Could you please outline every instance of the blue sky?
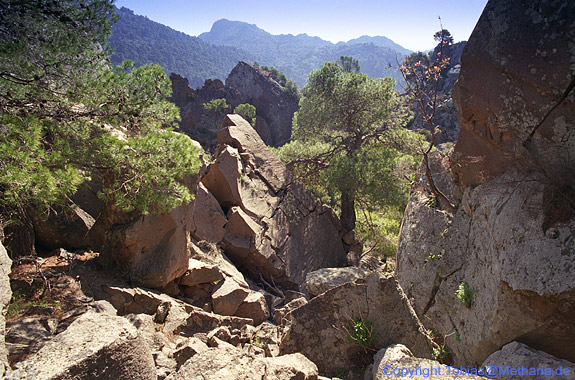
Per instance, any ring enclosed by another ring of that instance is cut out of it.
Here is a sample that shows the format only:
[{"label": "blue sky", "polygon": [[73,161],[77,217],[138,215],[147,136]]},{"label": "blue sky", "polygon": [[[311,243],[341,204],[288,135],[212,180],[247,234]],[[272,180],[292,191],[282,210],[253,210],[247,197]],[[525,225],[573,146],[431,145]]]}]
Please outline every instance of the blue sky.
[{"label": "blue sky", "polygon": [[443,27],[449,30],[456,41],[467,40],[488,0],[405,0],[401,1],[381,0],[289,0],[280,1],[245,0],[116,0],[116,6],[130,8],[136,13],[190,35],[196,36],[211,29],[212,23],[223,18],[251,23],[273,34],[297,34],[304,33],[334,42],[345,41],[365,35],[383,35],[410,50],[426,50],[434,47],[433,34],[440,29],[438,16],[441,16]]}]

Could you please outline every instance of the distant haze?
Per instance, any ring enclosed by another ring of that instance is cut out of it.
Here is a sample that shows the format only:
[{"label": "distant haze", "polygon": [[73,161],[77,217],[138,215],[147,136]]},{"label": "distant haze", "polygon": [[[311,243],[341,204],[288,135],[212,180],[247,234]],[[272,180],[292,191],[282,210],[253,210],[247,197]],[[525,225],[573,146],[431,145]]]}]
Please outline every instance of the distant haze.
[{"label": "distant haze", "polygon": [[441,28],[437,16],[441,16],[443,27],[450,31],[456,41],[467,40],[488,0],[422,0],[410,1],[370,0],[366,1],[332,0],[294,0],[290,1],[234,0],[165,0],[160,2],[156,0],[117,0],[116,6],[130,8],[136,13],[190,35],[196,36],[209,31],[215,21],[224,18],[252,23],[273,34],[291,34],[295,35],[303,33],[333,42],[346,41],[365,35],[387,37],[405,48],[415,51],[432,49],[435,45],[433,34]]}]

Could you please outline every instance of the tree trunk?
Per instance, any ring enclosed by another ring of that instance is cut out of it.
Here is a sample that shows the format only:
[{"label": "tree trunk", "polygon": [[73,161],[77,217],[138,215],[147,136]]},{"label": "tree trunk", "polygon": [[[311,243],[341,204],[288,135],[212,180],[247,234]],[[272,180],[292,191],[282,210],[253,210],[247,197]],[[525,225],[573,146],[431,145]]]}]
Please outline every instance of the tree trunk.
[{"label": "tree trunk", "polygon": [[340,218],[342,225],[344,234],[355,229],[356,220],[355,205],[355,199],[353,193],[349,191],[342,191],[341,198],[341,214]]}]

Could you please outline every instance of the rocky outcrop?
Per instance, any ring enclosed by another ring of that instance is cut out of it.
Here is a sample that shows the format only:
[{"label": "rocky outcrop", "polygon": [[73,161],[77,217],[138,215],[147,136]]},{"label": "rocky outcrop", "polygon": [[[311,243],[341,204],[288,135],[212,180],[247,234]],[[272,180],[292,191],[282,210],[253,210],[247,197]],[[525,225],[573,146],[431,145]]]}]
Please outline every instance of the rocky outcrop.
[{"label": "rocky outcrop", "polygon": [[[495,177],[514,167],[522,171],[531,170],[542,172],[550,179],[546,182],[569,185],[575,177],[575,158],[572,153],[575,149],[575,136],[572,132],[573,118],[575,111],[575,71],[572,65],[575,48],[572,43],[575,33],[575,22],[572,16],[575,11],[575,3],[568,1],[556,0],[540,4],[521,4],[511,1],[498,0],[488,3],[463,53],[460,77],[453,96],[461,126],[461,134],[456,146],[454,158],[459,165],[454,169],[459,181],[466,186],[473,186]],[[517,44],[519,38],[523,43]]]},{"label": "rocky outcrop", "polygon": [[539,351],[517,342],[513,342],[506,345],[500,350],[489,356],[481,367],[507,368],[518,369],[516,374],[507,373],[498,375],[497,378],[505,380],[517,380],[532,379],[536,377],[542,378],[552,376],[557,376],[563,379],[575,380],[575,364],[569,361],[564,360],[560,360],[544,352]]},{"label": "rocky outcrop", "polygon": [[[286,92],[283,87],[270,77],[246,63],[240,61],[227,78],[225,85],[219,80],[207,80],[203,87],[193,90],[185,79],[176,74],[171,75],[173,94],[172,100],[180,109],[181,119],[180,130],[186,133],[199,142],[208,150],[215,148],[216,134],[226,114],[230,112],[240,104],[248,103],[256,107],[256,122],[255,129],[266,144],[273,146],[279,146],[288,142],[291,136],[291,124],[294,112],[298,109],[298,101],[291,98]],[[230,108],[219,112],[204,109],[204,104],[217,99],[225,99]]]},{"label": "rocky outcrop", "polygon": [[575,72],[570,67],[574,49],[565,42],[575,34],[575,22],[570,15],[575,13],[575,4],[563,1],[523,4],[505,0],[489,2],[463,52],[461,74],[454,91],[454,100],[458,108],[461,132],[451,159],[436,160],[432,163],[437,184],[459,208],[453,215],[430,204],[425,180],[414,188],[404,217],[398,250],[397,278],[412,302],[415,310],[426,326],[444,337],[457,365],[478,366],[491,354],[510,342],[515,340],[562,359],[575,360],[575,326],[570,316],[575,312],[575,224],[570,192],[575,188],[573,169],[574,136],[569,132],[575,122],[573,83]]},{"label": "rocky outcrop", "polygon": [[[364,281],[345,284],[330,290],[314,298],[307,303],[293,310],[283,317],[286,324],[280,347],[282,353],[301,352],[314,362],[322,374],[334,374],[341,370],[366,366],[371,363],[373,350],[395,343],[402,343],[409,347],[417,356],[431,358],[431,344],[414,312],[394,277],[389,274],[381,274],[376,272],[368,276]],[[354,341],[353,323],[359,323],[369,327],[374,339],[365,339],[368,347],[363,347],[358,341]]]},{"label": "rocky outcrop", "polygon": [[110,316],[105,314],[87,313],[78,319],[65,331],[46,344],[34,355],[18,365],[18,370],[12,375],[20,379],[44,379],[48,380],[65,379],[116,379],[120,377],[125,379],[140,380],[153,380],[157,379],[153,356],[135,328],[125,318]]},{"label": "rocky outcrop", "polygon": [[215,160],[202,180],[203,185],[213,195],[227,215],[225,234],[222,241],[225,253],[235,264],[256,279],[262,278],[269,282],[295,289],[303,282],[307,273],[320,268],[343,266],[346,261],[346,253],[341,242],[339,221],[332,210],[318,203],[309,191],[292,177],[285,166],[267,147],[247,122],[238,115],[227,115],[218,134],[218,147]]},{"label": "rocky outcrop", "polygon": [[276,146],[280,146],[288,142],[291,137],[291,123],[294,113],[298,108],[298,102],[292,98],[285,92],[284,88],[270,77],[262,74],[259,70],[244,62],[240,62],[232,71],[226,80],[225,85],[238,91],[241,97],[243,103],[248,103],[256,106],[256,117],[262,121],[256,124],[256,130],[262,139],[267,145]]}]

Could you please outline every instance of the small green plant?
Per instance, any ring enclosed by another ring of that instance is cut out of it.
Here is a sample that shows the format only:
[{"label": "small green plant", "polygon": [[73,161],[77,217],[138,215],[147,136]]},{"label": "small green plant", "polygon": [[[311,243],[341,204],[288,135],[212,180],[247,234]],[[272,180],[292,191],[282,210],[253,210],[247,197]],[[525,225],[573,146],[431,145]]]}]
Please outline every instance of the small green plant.
[{"label": "small green plant", "polygon": [[428,207],[433,209],[437,207],[436,199],[434,198],[429,198],[425,204]]},{"label": "small green plant", "polygon": [[442,258],[442,254],[437,254],[429,253],[427,257],[428,259],[428,260],[432,261],[434,260],[438,260]]},{"label": "small green plant", "polygon": [[32,307],[41,307],[59,309],[61,308],[61,302],[58,300],[46,298],[41,297],[39,294],[34,294],[29,297],[23,295],[13,296],[11,302],[7,307],[6,318],[9,319],[23,313]]},{"label": "small green plant", "polygon": [[365,319],[361,316],[351,319],[346,328],[350,342],[357,344],[366,349],[372,347],[375,342],[376,338],[373,327],[369,321]]},{"label": "small green plant", "polygon": [[468,283],[464,282],[461,282],[455,294],[457,298],[461,303],[465,304],[467,308],[471,308],[471,307],[473,300],[475,291],[470,287]]},{"label": "small green plant", "polygon": [[433,355],[435,360],[441,363],[442,363],[446,362],[449,357],[451,353],[451,352],[448,347],[446,347],[444,343],[440,345],[436,345],[433,349]]}]

